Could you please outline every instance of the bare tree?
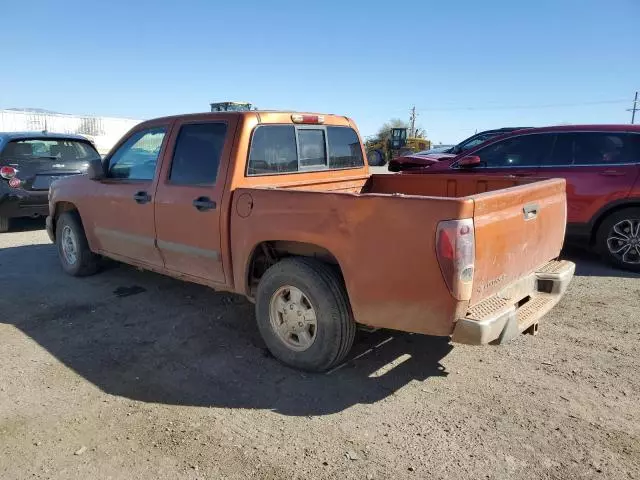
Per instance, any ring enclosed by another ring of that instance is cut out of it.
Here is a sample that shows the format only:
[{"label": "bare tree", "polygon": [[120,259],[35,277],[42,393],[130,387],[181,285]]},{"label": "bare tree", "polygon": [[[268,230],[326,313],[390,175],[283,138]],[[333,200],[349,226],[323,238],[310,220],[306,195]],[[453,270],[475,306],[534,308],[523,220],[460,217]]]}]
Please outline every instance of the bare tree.
[{"label": "bare tree", "polygon": [[392,128],[409,128],[409,122],[405,121],[398,118],[393,118],[383,124],[378,130],[376,136],[376,140],[381,141],[387,141],[390,137]]}]

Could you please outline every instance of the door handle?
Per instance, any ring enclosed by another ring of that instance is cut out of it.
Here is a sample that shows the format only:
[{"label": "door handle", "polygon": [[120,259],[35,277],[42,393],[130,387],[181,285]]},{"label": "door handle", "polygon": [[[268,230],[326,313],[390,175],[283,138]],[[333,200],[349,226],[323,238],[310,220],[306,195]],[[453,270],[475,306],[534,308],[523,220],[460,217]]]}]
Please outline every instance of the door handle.
[{"label": "door handle", "polygon": [[601,175],[606,176],[624,176],[625,174],[625,172],[613,169],[608,169],[601,172]]},{"label": "door handle", "polygon": [[199,211],[205,211],[217,208],[216,207],[216,202],[207,197],[202,196],[193,200],[192,205]]},{"label": "door handle", "polygon": [[147,192],[143,191],[138,191],[140,192],[135,193],[133,197],[137,204],[144,204],[149,202],[150,200],[151,202],[151,197]]}]

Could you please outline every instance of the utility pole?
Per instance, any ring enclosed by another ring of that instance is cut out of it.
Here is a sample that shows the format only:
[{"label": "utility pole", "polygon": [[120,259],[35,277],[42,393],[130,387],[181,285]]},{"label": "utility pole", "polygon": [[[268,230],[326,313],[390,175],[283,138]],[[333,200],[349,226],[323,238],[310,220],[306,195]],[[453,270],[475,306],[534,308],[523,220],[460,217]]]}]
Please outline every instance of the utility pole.
[{"label": "utility pole", "polygon": [[635,92],[635,97],[633,103],[633,107],[630,109],[626,110],[632,112],[631,123],[632,124],[636,123],[635,122],[635,115],[636,111],[640,111],[638,98],[638,91]]},{"label": "utility pole", "polygon": [[411,124],[410,131],[410,137],[415,137],[415,124],[417,115],[416,114],[416,110],[414,105],[411,110],[410,119],[410,126]]}]

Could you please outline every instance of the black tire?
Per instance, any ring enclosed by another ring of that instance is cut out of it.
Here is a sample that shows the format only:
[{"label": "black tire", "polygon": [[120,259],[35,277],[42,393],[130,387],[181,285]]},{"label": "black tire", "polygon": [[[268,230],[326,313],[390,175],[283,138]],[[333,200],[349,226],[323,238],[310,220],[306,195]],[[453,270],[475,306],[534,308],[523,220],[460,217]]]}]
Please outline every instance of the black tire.
[{"label": "black tire", "polygon": [[616,255],[614,252],[622,243],[615,240],[615,238],[624,238],[620,235],[615,235],[614,227],[618,226],[617,230],[626,233],[626,227],[633,225],[636,229],[640,224],[640,208],[634,207],[630,207],[613,213],[604,219],[597,232],[596,237],[597,249],[604,260],[616,267],[636,272],[640,272],[640,237],[630,240],[632,249],[626,256]]},{"label": "black tire", "polygon": [[[347,294],[343,281],[336,269],[324,263],[304,257],[293,257],[281,261],[269,268],[260,281],[257,291],[256,304],[256,314],[259,330],[270,352],[278,359],[289,366],[308,371],[321,372],[329,369],[343,360],[353,345],[356,329]],[[271,301],[278,290],[286,286],[295,287],[301,291],[313,307],[317,323],[314,342],[305,351],[297,351],[289,347],[276,332],[270,319]]]},{"label": "black tire", "polygon": [[368,164],[371,166],[384,166],[386,162],[383,151],[376,149],[368,152],[367,157]]},{"label": "black tire", "polygon": [[[60,261],[63,269],[68,274],[74,276],[86,276],[91,275],[97,272],[99,264],[99,257],[90,250],[80,218],[77,212],[65,212],[58,217],[56,224],[56,244]],[[65,229],[69,229],[71,234],[75,237],[76,261],[71,263],[63,248],[64,235]]]},{"label": "black tire", "polygon": [[0,216],[0,233],[4,233],[9,231],[10,225],[10,220],[8,217],[4,217]]}]

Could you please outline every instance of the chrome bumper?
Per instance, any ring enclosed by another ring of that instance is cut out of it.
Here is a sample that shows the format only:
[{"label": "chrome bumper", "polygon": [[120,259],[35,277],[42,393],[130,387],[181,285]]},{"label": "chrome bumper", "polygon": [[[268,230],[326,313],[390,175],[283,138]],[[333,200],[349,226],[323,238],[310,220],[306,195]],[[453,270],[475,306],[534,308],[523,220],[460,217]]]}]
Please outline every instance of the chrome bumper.
[{"label": "chrome bumper", "polygon": [[[575,263],[564,260],[560,261],[554,260],[541,267],[534,273],[520,280],[515,287],[520,294],[516,298],[502,292],[484,300],[471,308],[465,317],[458,320],[455,325],[452,337],[452,341],[459,343],[474,345],[481,345],[491,343],[504,343],[512,339],[521,333],[530,329],[535,333],[540,318],[556,305],[564,294],[575,272]],[[514,286],[508,287],[513,290]]]}]

